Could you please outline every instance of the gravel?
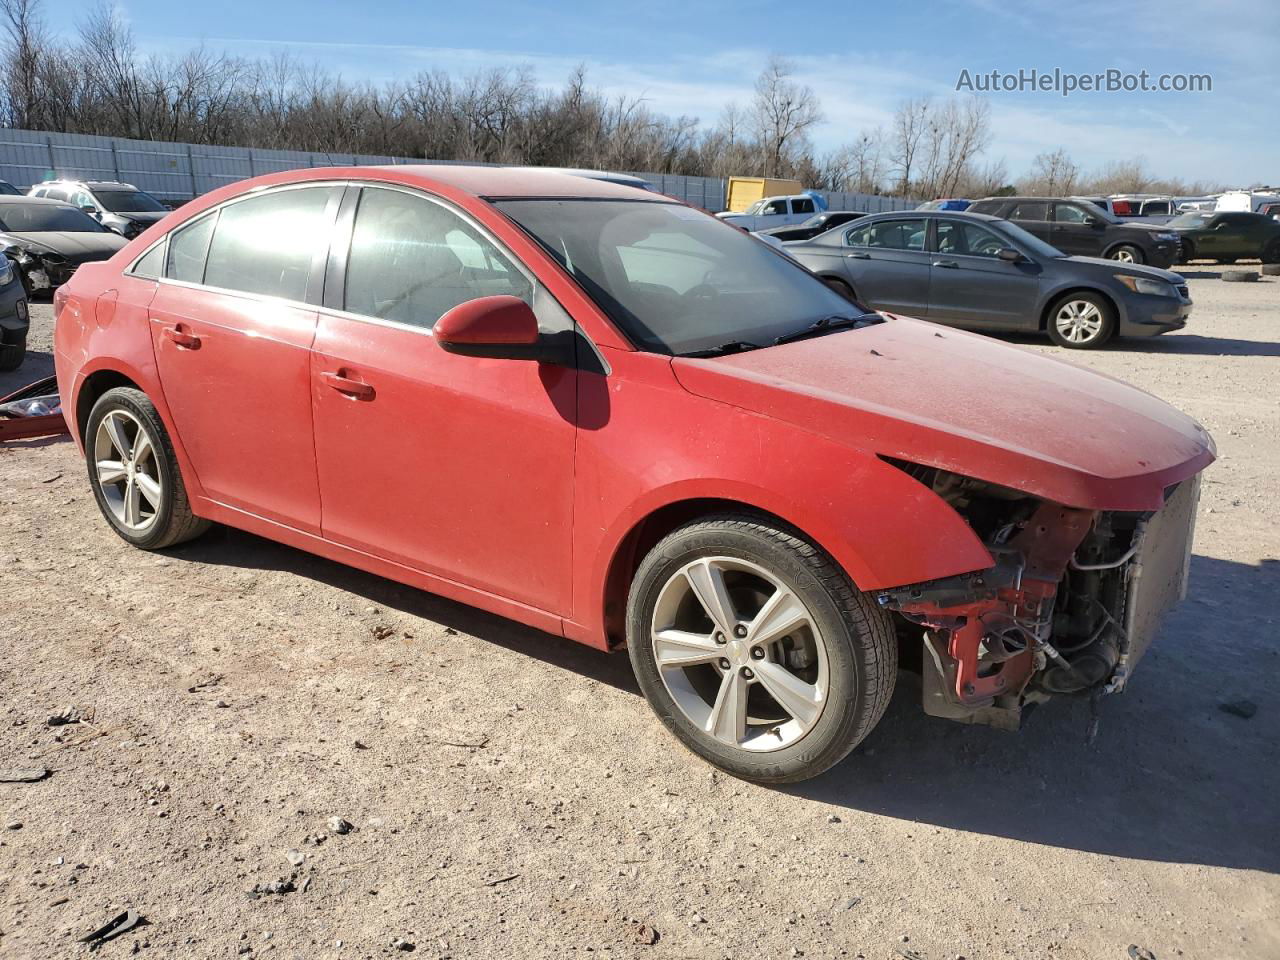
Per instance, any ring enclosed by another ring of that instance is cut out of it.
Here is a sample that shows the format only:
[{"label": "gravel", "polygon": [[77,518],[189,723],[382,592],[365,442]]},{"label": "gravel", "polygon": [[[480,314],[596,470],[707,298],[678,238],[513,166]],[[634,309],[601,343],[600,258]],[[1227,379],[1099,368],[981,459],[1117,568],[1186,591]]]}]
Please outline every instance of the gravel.
[{"label": "gravel", "polygon": [[[235,956],[241,946],[287,956],[380,956],[399,938],[427,956],[783,957],[892,957],[904,949],[926,957],[1120,959],[1132,943],[1160,958],[1265,960],[1280,956],[1280,878],[1279,650],[1280,542],[1280,281],[1222,284],[1218,267],[1186,267],[1197,307],[1188,330],[1074,355],[1027,337],[1026,347],[1129,379],[1197,417],[1215,434],[1222,457],[1206,476],[1189,595],[1122,695],[1102,702],[1098,742],[1085,746],[1089,705],[1065,700],[1039,708],[1018,735],[925,717],[916,684],[904,673],[886,717],[864,746],[827,776],[779,791],[717,775],[673,741],[640,699],[624,654],[611,656],[228,529],[157,557],[128,548],[100,521],[76,451],[65,441],[26,441],[0,447],[0,541],[4,562],[0,650],[0,768],[51,768],[46,780],[0,783],[0,823],[26,822],[0,839],[0,956],[79,957],[74,937],[126,902],[147,915],[154,956]],[[4,391],[49,369],[50,307],[37,304],[29,363],[0,380]],[[307,850],[294,893],[245,897],[254,884],[276,883],[281,850]],[[93,722],[48,728],[45,720],[68,702],[93,711]],[[357,824],[383,823],[338,838],[326,831],[333,810]],[[227,710],[187,690],[213,677]],[[1027,429],[1086,430],[1088,422],[1037,424],[1029,409]],[[1246,700],[1257,708],[1248,721],[1218,708]],[[145,803],[164,780],[164,819]],[[354,610],[397,628],[380,638]]]}]

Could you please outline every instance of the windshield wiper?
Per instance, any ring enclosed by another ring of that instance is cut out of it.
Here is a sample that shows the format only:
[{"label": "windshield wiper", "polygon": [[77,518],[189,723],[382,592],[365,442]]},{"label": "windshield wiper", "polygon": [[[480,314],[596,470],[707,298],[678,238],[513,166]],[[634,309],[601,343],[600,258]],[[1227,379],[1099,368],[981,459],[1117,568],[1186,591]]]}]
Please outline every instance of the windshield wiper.
[{"label": "windshield wiper", "polygon": [[744,352],[761,348],[761,344],[740,340],[732,340],[712,348],[679,354],[683,357],[699,358]]},{"label": "windshield wiper", "polygon": [[818,319],[805,328],[794,332],[777,337],[773,342],[778,345],[823,335],[826,333],[841,329],[854,328],[879,322],[879,317],[873,312],[850,317],[836,315]]}]

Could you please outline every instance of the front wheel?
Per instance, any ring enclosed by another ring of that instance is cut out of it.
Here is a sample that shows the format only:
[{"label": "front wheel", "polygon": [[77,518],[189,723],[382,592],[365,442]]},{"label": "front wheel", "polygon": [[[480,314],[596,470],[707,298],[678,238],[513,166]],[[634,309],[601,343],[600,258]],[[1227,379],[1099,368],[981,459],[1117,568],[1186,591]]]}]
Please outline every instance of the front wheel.
[{"label": "front wheel", "polygon": [[158,413],[146,394],[134,388],[118,387],[104,392],[91,409],[83,436],[90,483],[102,514],[116,532],[131,545],[150,550],[159,549],[190,540],[204,532],[210,524],[192,513],[171,442]]},{"label": "front wheel", "polygon": [[1082,292],[1069,294],[1057,301],[1049,310],[1047,328],[1050,339],[1059,346],[1074,349],[1090,349],[1102,346],[1113,336],[1116,325],[1114,310],[1108,302],[1096,294]]},{"label": "front wheel", "polygon": [[896,679],[897,648],[889,616],[858,590],[831,558],[796,532],[765,518],[728,513],[700,520],[674,531],[652,549],[638,569],[628,603],[627,638],[631,661],[643,693],[664,724],[693,752],[735,776],[760,783],[788,783],[816,776],[844,758],[873,728],[885,711]]},{"label": "front wheel", "polygon": [[1145,258],[1141,250],[1136,246],[1129,244],[1121,244],[1112,250],[1109,254],[1109,258],[1119,262],[1141,265],[1145,263]]}]

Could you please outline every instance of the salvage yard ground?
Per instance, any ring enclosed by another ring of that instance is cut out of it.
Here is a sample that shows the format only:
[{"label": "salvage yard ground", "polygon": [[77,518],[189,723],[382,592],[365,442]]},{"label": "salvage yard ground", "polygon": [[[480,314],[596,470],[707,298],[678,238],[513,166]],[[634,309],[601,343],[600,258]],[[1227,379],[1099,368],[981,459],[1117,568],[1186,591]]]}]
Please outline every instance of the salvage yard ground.
[{"label": "salvage yard ground", "polygon": [[[1035,712],[1019,735],[924,717],[917,685],[904,675],[886,718],[861,748],[830,774],[788,790],[758,788],[713,772],[665,733],[640,698],[625,655],[605,654],[226,528],[160,556],[130,549],[99,519],[80,458],[67,438],[6,444],[0,461],[0,768],[48,767],[39,783],[0,783],[0,958],[20,960],[85,956],[77,939],[132,906],[149,922],[103,947],[100,956],[178,957],[381,957],[411,949],[421,957],[859,958],[1124,960],[1132,943],[1162,960],[1271,960],[1280,955],[1280,614],[1280,279],[1226,285],[1215,266],[1185,267],[1197,305],[1188,331],[1068,358],[1133,382],[1199,418],[1215,436],[1222,457],[1206,474],[1189,599],[1172,617],[1126,694],[1103,702],[1099,741],[1086,747],[1087,704],[1061,701]],[[36,305],[28,363],[0,380],[0,394],[50,371],[51,307]],[[1025,339],[1027,349],[1065,355],[1042,341]],[[349,820],[352,832],[334,833],[330,818]],[[68,706],[72,723],[49,725]]]}]

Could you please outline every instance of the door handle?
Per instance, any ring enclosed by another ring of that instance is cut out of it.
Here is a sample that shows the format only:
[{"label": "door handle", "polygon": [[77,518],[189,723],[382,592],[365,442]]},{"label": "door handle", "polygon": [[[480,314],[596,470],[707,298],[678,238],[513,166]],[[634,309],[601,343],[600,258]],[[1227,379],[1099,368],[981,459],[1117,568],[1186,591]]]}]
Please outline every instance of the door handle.
[{"label": "door handle", "polygon": [[179,347],[192,350],[200,348],[201,338],[183,329],[181,325],[162,327],[162,334]]},{"label": "door handle", "polygon": [[932,266],[942,268],[955,269],[959,266],[958,262],[951,260],[938,260],[932,262]]},{"label": "door handle", "polygon": [[844,254],[846,258],[857,259],[871,259],[870,254],[859,252],[852,252]]},{"label": "door handle", "polygon": [[344,394],[362,399],[372,399],[375,394],[374,387],[370,384],[349,378],[338,372],[325,371],[320,374],[321,378],[326,385]]}]

